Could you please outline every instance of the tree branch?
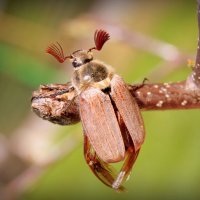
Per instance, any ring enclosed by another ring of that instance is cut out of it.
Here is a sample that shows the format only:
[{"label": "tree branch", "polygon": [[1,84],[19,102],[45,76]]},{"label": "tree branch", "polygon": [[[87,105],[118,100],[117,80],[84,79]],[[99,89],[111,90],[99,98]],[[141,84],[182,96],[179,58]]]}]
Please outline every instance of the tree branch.
[{"label": "tree branch", "polygon": [[[179,109],[187,109],[200,108],[200,90],[189,90],[187,89],[184,81],[177,83],[169,83],[149,84],[131,85],[127,85],[131,93],[135,98],[139,106],[143,110],[156,110]],[[78,96],[72,104],[71,99],[73,95],[72,92],[65,92],[69,88],[69,84],[51,84],[49,85],[44,85],[40,86],[39,90],[33,93],[32,102],[32,108],[35,113],[40,117],[46,120],[63,125],[73,124],[80,121],[78,105],[77,101]]]},{"label": "tree branch", "polygon": [[197,13],[198,19],[198,33],[199,31],[198,36],[199,34],[198,39],[198,43],[196,56],[195,67],[194,65],[193,70],[190,76],[188,77],[187,82],[187,88],[193,90],[200,90],[200,0],[198,0],[198,15]]}]

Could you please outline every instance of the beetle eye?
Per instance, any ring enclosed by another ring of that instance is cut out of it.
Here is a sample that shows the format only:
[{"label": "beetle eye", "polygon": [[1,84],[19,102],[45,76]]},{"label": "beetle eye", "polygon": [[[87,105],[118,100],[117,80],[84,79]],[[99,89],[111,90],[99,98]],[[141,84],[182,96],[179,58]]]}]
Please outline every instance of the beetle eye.
[{"label": "beetle eye", "polygon": [[87,63],[91,61],[91,59],[86,59],[85,58],[84,63]]},{"label": "beetle eye", "polygon": [[75,58],[72,63],[72,64],[74,68],[78,67],[82,65],[82,63],[78,62]]}]

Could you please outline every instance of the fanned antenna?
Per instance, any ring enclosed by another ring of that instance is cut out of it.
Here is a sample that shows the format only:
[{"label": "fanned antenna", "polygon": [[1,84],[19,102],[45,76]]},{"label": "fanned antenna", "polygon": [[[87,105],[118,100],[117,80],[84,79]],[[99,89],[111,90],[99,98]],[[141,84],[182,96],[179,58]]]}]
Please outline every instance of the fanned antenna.
[{"label": "fanned antenna", "polygon": [[57,46],[56,44],[51,44],[46,50],[46,52],[50,54],[56,58],[60,63],[63,63],[67,58],[71,58],[71,56],[64,56],[64,53],[62,48],[60,44],[57,42]]},{"label": "fanned antenna", "polygon": [[101,50],[106,41],[107,41],[111,38],[110,37],[109,33],[102,29],[98,30],[96,30],[94,36],[95,47],[89,49],[90,52],[92,50],[95,49],[99,51]]}]

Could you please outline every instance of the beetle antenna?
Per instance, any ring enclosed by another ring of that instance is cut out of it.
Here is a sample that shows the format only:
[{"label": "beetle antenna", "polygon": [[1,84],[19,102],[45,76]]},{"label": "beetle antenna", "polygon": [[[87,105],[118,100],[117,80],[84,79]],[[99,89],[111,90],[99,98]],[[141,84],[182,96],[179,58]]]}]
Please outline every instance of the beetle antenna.
[{"label": "beetle antenna", "polygon": [[89,51],[91,51],[95,49],[96,50],[100,51],[105,43],[107,41],[111,38],[110,37],[109,33],[104,30],[100,29],[101,30],[96,30],[94,36],[95,47],[90,48]]},{"label": "beetle antenna", "polygon": [[57,42],[57,46],[56,44],[51,44],[46,50],[46,52],[50,54],[56,58],[60,63],[63,63],[67,58],[71,58],[71,56],[64,56],[64,53],[61,45]]}]

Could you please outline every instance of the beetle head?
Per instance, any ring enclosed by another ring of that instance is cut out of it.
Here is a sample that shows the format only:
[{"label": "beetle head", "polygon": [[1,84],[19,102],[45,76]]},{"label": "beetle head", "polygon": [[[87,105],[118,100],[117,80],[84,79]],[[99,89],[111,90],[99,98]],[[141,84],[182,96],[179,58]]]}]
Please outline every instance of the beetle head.
[{"label": "beetle head", "polygon": [[70,61],[71,61],[74,68],[80,67],[80,66],[89,62],[93,60],[93,53],[90,51],[82,50],[78,50],[74,52],[73,52],[71,56]]},{"label": "beetle head", "polygon": [[74,68],[80,67],[82,65],[93,60],[92,50],[96,50],[100,51],[105,43],[107,41],[110,39],[110,35],[105,31],[100,29],[101,30],[96,30],[94,36],[95,47],[90,48],[88,51],[84,50],[78,50],[74,52],[70,55],[69,56],[65,56],[62,48],[60,44],[58,42],[57,45],[53,44],[49,46],[46,50],[46,52],[50,54],[56,58],[60,63],[63,63],[66,59],[70,59]]}]

